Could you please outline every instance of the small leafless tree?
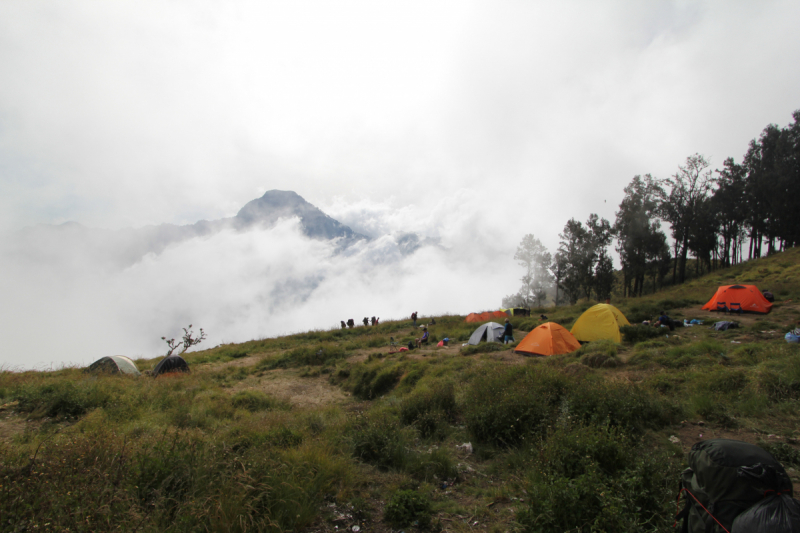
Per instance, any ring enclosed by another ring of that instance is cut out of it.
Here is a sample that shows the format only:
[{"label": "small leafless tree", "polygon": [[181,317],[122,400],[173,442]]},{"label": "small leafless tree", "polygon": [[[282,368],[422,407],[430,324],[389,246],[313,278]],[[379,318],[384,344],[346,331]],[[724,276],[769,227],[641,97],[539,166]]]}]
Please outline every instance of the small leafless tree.
[{"label": "small leafless tree", "polygon": [[183,354],[191,347],[200,343],[206,338],[206,334],[202,328],[199,329],[200,334],[197,338],[193,337],[192,326],[191,324],[186,328],[182,328],[184,332],[183,338],[179,341],[175,339],[166,339],[166,337],[161,337],[168,345],[169,349],[166,355],[167,357],[173,354],[178,349],[182,347],[181,351],[175,355]]}]

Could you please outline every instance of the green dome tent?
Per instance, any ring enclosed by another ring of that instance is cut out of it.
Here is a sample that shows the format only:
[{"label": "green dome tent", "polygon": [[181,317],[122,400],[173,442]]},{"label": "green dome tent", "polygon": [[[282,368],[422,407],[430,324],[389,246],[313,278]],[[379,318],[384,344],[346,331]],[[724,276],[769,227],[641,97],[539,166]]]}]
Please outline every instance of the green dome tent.
[{"label": "green dome tent", "polygon": [[127,357],[126,356],[114,356],[106,356],[96,361],[86,368],[85,372],[103,372],[115,374],[121,373],[139,376],[141,374],[132,360]]}]

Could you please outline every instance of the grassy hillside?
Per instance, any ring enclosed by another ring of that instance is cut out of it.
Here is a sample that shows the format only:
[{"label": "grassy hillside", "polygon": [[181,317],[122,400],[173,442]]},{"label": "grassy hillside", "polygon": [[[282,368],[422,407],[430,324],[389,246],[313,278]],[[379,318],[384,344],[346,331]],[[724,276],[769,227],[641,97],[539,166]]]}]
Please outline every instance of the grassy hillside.
[{"label": "grassy hillside", "polygon": [[[735,317],[743,327],[719,333],[702,326],[664,330],[633,328],[624,343],[590,342],[573,354],[545,358],[521,356],[498,344],[462,347],[474,327],[456,316],[435,317],[432,340],[450,337],[451,345],[391,354],[390,337],[402,346],[420,334],[405,320],[374,327],[323,331],[221,346],[186,355],[192,372],[153,379],[90,375],[77,368],[48,372],[0,373],[0,529],[12,531],[354,531],[427,530],[440,531],[671,531],[678,477],[690,446],[700,440],[722,436],[753,442],[766,447],[788,467],[800,469],[800,408],[800,346],[787,344],[782,336],[800,320],[800,249],[790,251],[738,266],[644,298],[613,301],[633,323],[652,318],[664,309],[675,318],[732,319],[699,310],[719,284],[750,283],[772,290],[777,299],[772,314]],[[539,312],[568,328],[593,301]],[[542,321],[533,317],[512,319],[518,339]],[[141,370],[154,367],[156,359],[136,361]]]}]

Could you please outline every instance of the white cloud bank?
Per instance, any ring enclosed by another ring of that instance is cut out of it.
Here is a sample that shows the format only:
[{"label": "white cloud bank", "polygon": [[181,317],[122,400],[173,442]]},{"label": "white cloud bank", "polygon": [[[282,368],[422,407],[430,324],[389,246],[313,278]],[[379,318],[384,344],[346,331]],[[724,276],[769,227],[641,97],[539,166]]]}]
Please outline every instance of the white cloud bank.
[{"label": "white cloud bank", "polygon": [[[283,220],[272,228],[238,232],[231,230],[170,245],[160,254],[151,253],[123,269],[107,259],[108,249],[85,247],[80,254],[56,248],[70,246],[71,240],[35,239],[19,242],[20,234],[13,234],[5,241],[0,260],[0,336],[3,340],[0,365],[9,368],[40,368],[70,364],[83,365],[105,355],[121,354],[133,357],[153,357],[164,352],[160,336],[174,337],[189,323],[209,333],[204,347],[320,328],[338,327],[339,321],[376,315],[385,319],[406,317],[415,309],[423,315],[467,312],[498,307],[501,297],[515,290],[519,273],[512,259],[513,243],[475,207],[476,196],[467,193],[445,200],[425,218],[411,211],[374,210],[368,225],[380,227],[387,233],[336,254],[334,242],[311,240],[303,235],[298,219]],[[398,246],[395,238],[405,230],[419,231],[432,228],[441,245],[423,246],[405,256]]]}]

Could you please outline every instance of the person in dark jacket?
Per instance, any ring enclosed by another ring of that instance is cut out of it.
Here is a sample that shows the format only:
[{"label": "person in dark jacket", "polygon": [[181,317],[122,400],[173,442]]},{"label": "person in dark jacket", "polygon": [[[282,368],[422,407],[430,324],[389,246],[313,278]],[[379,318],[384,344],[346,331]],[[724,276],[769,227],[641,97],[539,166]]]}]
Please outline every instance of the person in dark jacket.
[{"label": "person in dark jacket", "polygon": [[509,319],[505,319],[504,332],[503,331],[504,345],[509,343],[514,342],[513,333],[513,329]]},{"label": "person in dark jacket", "polygon": [[660,315],[656,324],[655,323],[656,327],[663,325],[668,327],[672,332],[674,329],[674,325],[672,321],[668,316],[665,311],[662,311],[661,315]]}]

